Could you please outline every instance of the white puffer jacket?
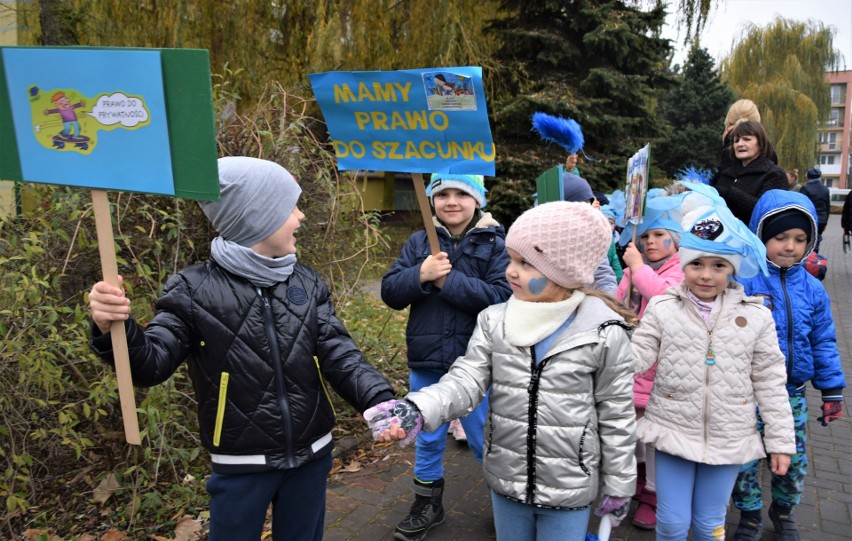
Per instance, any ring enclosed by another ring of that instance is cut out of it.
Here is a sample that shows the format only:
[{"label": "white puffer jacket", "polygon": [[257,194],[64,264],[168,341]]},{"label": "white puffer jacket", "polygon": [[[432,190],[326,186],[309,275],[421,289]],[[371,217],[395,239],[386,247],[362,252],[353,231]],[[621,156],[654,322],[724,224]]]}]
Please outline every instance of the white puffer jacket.
[{"label": "white puffer jacket", "polygon": [[545,358],[536,365],[531,348],[515,347],[505,340],[506,303],[491,306],[481,312],[465,356],[458,359],[438,383],[405,397],[417,405],[424,417],[426,430],[434,430],[443,421],[467,414],[482,400],[487,390],[491,386],[489,419],[486,426],[483,466],[487,483],[494,492],[524,503],[557,508],[576,508],[588,506],[595,500],[600,485],[602,493],[613,496],[631,496],[635,490],[635,415],[632,396],[633,376],[629,336],[622,319],[598,298],[587,296],[578,307],[574,321],[555,339]]},{"label": "white puffer jacket", "polygon": [[[770,453],[792,454],[796,452],[792,415],[786,390],[785,359],[779,348],[772,315],[757,297],[745,297],[741,284],[733,284],[719,296],[711,313],[710,323],[706,324],[695,306],[686,296],[686,285],[682,284],[652,299],[637,330],[633,333],[634,368],[637,373],[646,371],[656,359],[658,364],[653,389],[645,415],[638,423],[638,437],[661,451],[696,462],[708,464],[742,464]],[[762,442],[756,427],[755,399],[765,424],[765,435]],[[711,344],[716,364],[705,362]]]}]

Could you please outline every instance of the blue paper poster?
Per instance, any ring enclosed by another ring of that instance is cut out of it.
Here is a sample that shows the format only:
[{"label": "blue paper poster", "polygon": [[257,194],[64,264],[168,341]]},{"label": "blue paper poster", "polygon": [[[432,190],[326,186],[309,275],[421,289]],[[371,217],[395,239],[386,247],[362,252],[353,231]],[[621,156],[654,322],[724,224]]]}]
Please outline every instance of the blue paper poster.
[{"label": "blue paper poster", "polygon": [[102,189],[114,187],[118,178],[124,190],[169,195],[175,195],[160,51],[4,48],[2,53],[14,128],[24,178],[34,181]]},{"label": "blue paper poster", "polygon": [[451,67],[414,70],[350,72],[332,72],[308,75],[329,130],[340,170],[374,170],[425,173],[448,173],[494,175],[495,149],[488,120],[480,67]]}]

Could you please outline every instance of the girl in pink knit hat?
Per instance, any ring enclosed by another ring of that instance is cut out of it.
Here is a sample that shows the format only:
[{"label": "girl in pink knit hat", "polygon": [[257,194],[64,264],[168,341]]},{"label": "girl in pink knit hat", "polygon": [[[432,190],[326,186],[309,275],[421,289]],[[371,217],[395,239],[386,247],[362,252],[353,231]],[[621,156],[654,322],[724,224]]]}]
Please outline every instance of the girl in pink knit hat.
[{"label": "girl in pink knit hat", "polygon": [[483,400],[490,386],[490,406],[485,433],[483,471],[491,491],[497,541],[533,541],[537,539],[585,540],[591,507],[601,491],[602,497],[596,513],[613,515],[615,525],[626,515],[636,480],[632,358],[625,311],[603,294],[584,289],[611,243],[611,230],[604,215],[586,203],[552,202],[528,210],[515,221],[505,238],[510,260],[505,274],[513,293],[507,302],[490,306],[480,313],[466,352],[439,382],[408,394],[405,399],[385,402],[364,413],[376,440],[411,443],[421,429],[433,430],[447,420],[469,412]]}]

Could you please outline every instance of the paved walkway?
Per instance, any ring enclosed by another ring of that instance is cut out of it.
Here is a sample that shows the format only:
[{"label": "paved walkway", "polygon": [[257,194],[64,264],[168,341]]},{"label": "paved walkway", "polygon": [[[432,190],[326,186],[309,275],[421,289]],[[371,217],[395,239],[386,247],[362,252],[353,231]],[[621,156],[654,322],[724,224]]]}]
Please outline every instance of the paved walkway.
[{"label": "paved walkway", "polygon": [[[402,450],[394,446],[384,446],[362,461],[359,472],[334,474],[329,483],[325,536],[326,541],[379,541],[392,539],[393,526],[406,514],[413,497],[410,488],[412,476],[413,449]],[[803,539],[807,541],[847,541],[852,538],[852,463],[850,449],[852,442],[852,425],[847,409],[841,419],[824,428],[816,421],[821,403],[819,392],[808,389],[808,403],[811,414],[808,448],[810,459],[810,470],[802,503],[795,510]],[[465,446],[450,439],[445,462],[446,480],[444,504],[447,515],[446,522],[432,530],[426,539],[430,541],[482,541],[495,539],[488,489],[482,478],[479,465]],[[845,255],[842,250],[839,215],[832,215],[821,249],[829,262],[828,276],[823,283],[832,299],[832,309],[837,329],[838,345],[848,381],[852,370],[850,343],[852,337],[852,253]],[[652,541],[654,533],[623,525],[613,531],[611,539],[619,541]],[[771,524],[764,512],[765,532],[761,541],[775,540]],[[728,534],[730,538],[738,520],[737,512],[728,512]],[[593,518],[592,531],[597,528]]]}]

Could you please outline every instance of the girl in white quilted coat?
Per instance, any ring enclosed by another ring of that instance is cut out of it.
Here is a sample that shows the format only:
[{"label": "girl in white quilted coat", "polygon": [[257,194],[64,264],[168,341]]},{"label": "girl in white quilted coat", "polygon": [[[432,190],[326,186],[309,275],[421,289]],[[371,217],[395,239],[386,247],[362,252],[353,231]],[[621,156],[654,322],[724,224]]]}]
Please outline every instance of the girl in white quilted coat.
[{"label": "girl in white quilted coat", "polygon": [[[734,274],[764,271],[761,242],[724,208],[703,207],[688,215],[679,253],[685,276],[683,284],[651,300],[632,339],[635,372],[643,372],[656,363],[657,371],[646,414],[638,423],[638,438],[657,449],[657,541],[685,541],[691,526],[694,540],[725,539],[726,508],[740,465],[770,453],[773,472],[783,476],[796,449],[791,411],[786,393],[785,359],[779,348],[772,315],[757,298],[745,297],[742,286],[731,280]],[[767,427],[763,443],[757,430],[754,408],[755,400]]]}]

